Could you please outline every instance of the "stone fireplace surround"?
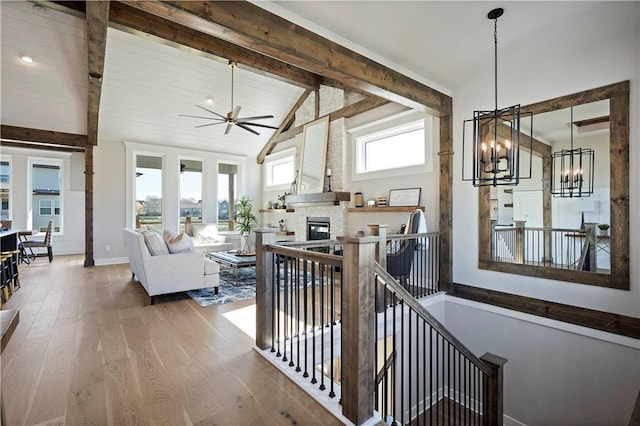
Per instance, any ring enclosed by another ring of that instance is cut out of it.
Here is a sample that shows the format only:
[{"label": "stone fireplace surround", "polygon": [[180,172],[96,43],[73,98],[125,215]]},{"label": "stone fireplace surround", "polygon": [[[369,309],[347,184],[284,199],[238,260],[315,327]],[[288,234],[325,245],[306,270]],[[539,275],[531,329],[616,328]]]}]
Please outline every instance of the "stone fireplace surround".
[{"label": "stone fireplace surround", "polygon": [[305,241],[307,230],[307,217],[325,217],[329,218],[331,239],[335,239],[339,236],[345,236],[347,233],[347,212],[348,202],[340,202],[339,205],[300,206],[294,207],[296,212],[288,213],[285,218],[288,231],[293,231],[295,234],[295,241]]}]

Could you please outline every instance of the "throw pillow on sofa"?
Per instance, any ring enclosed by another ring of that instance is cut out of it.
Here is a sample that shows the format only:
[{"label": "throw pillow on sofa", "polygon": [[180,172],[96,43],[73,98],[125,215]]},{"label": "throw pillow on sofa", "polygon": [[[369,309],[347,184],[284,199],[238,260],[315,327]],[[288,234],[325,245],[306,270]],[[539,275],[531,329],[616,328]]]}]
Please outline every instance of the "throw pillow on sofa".
[{"label": "throw pillow on sofa", "polygon": [[195,252],[195,248],[193,243],[190,237],[183,232],[177,235],[168,230],[163,230],[163,238],[169,251],[171,254],[191,252]]},{"label": "throw pillow on sofa", "polygon": [[142,233],[145,243],[146,244],[150,254],[153,256],[170,254],[169,250],[166,244],[161,235],[155,232],[148,230],[144,230]]}]

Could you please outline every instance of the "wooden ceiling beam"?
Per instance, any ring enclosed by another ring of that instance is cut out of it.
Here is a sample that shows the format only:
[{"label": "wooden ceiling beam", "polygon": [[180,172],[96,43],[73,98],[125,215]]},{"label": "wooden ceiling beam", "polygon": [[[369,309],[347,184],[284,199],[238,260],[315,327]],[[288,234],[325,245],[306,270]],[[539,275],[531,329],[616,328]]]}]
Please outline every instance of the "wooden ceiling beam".
[{"label": "wooden ceiling beam", "polygon": [[[171,21],[118,2],[111,2],[109,16],[109,26],[125,32],[150,39],[157,42],[181,49],[225,63],[231,60],[237,62],[241,68],[306,89],[318,89],[322,77],[306,70],[283,62],[263,54],[236,45]],[[85,3],[76,1],[53,1],[39,0],[38,4],[80,17],[85,17]]]},{"label": "wooden ceiling beam", "polygon": [[257,157],[257,163],[261,165],[264,161],[266,156],[270,154],[275,147],[276,143],[273,142],[276,136],[280,134],[288,128],[291,124],[295,118],[295,115],[298,110],[303,104],[312,92],[313,90],[307,89],[300,97],[282,121],[279,127],[262,149]]},{"label": "wooden ceiling beam", "polygon": [[452,107],[451,98],[444,94],[308,30],[294,24],[253,4],[243,1],[202,1],[198,2],[180,1],[124,1],[131,6],[179,24],[227,41],[231,43],[266,55],[307,70],[330,80],[340,81],[349,87],[423,111],[439,116],[451,114]]},{"label": "wooden ceiling beam", "polygon": [[102,79],[104,68],[105,54],[109,16],[109,1],[88,1],[86,4],[86,22],[88,57],[88,96],[87,119],[87,135],[89,145],[96,146],[97,142],[99,112],[102,84]]},{"label": "wooden ceiling beam", "polygon": [[19,148],[24,149],[29,149],[42,150],[64,152],[85,152],[85,148],[60,146],[49,144],[34,143],[24,142],[10,141],[2,140],[1,145],[5,147]]},{"label": "wooden ceiling beam", "polygon": [[6,125],[0,125],[0,137],[4,143],[9,141],[22,142],[29,142],[50,145],[57,145],[73,147],[84,149],[88,143],[88,139],[86,135],[68,133],[37,129]]},{"label": "wooden ceiling beam", "polygon": [[[342,118],[349,118],[368,111],[390,103],[391,101],[381,98],[373,97],[371,98],[367,98],[346,106],[338,110],[332,112],[328,114],[330,122]],[[290,139],[303,132],[304,125],[300,125],[278,134],[275,134],[271,141],[275,147],[275,145]]]},{"label": "wooden ceiling beam", "polygon": [[314,89],[319,88],[321,77],[305,70],[272,58],[262,54],[211,36],[179,24],[145,12],[121,3],[112,2],[110,18],[111,26],[120,30],[136,35],[154,39],[154,41],[162,43],[226,63],[230,60],[238,63],[240,68],[244,68],[256,73],[307,89]]}]

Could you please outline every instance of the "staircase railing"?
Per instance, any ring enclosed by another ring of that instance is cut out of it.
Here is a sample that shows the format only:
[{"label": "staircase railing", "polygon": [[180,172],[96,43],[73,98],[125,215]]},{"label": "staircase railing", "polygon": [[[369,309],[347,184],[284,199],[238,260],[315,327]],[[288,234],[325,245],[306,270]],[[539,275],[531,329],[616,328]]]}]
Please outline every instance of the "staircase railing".
[{"label": "staircase railing", "polygon": [[387,424],[502,424],[502,366],[507,360],[488,353],[479,358],[454,336],[417,300],[377,263],[374,269],[377,275],[376,300],[382,298],[387,308],[379,314],[378,326],[376,330],[376,376],[375,407]]},{"label": "staircase railing", "polygon": [[[596,254],[600,240],[595,231],[595,224],[587,224],[586,229],[553,228],[545,228],[525,227],[523,222],[518,222],[514,228],[496,228],[495,223],[492,224],[491,259],[496,261],[573,270],[596,271],[598,266]],[[603,244],[609,240],[603,240]]]},{"label": "staircase railing", "polygon": [[[274,230],[257,230],[256,346],[299,385],[312,389],[311,393],[332,402],[334,411],[340,410],[345,418],[357,425],[370,421],[376,415],[376,408],[391,423],[404,424],[429,417],[427,423],[439,422],[450,414],[476,423],[493,424],[491,419],[501,419],[501,364],[506,360],[486,354],[481,361],[445,330],[407,290],[390,276],[375,260],[380,239],[376,237],[339,237],[337,241],[306,242],[304,248],[276,245]],[[459,404],[459,409],[444,409],[451,404]],[[330,254],[342,248],[342,255]],[[378,356],[375,347],[383,348]]]}]

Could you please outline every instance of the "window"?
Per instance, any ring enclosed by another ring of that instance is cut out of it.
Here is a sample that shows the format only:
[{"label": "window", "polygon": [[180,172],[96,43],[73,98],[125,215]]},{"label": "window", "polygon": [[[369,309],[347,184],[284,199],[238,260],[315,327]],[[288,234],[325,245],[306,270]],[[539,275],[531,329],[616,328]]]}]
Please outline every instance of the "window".
[{"label": "window", "polygon": [[53,219],[54,225],[55,232],[61,232],[63,220],[62,215],[62,208],[63,204],[61,188],[62,186],[62,162],[54,160],[33,160],[31,163],[31,180],[32,202],[32,210],[35,210],[32,219],[32,227],[35,229],[46,229],[49,221]]},{"label": "window", "polygon": [[10,163],[7,161],[0,161],[0,220],[8,220],[10,217],[10,185],[11,181],[10,176]]},{"label": "window", "polygon": [[162,228],[162,157],[158,157],[143,155],[136,155],[136,177],[135,194],[136,228]]},{"label": "window", "polygon": [[273,159],[267,159],[264,164],[265,166],[265,181],[267,187],[277,187],[281,189],[289,188],[295,177],[295,157],[291,151],[287,151],[286,156],[280,156]]},{"label": "window", "polygon": [[191,223],[202,223],[202,175],[203,165],[202,161],[181,159],[180,164],[180,230],[184,232],[184,225],[187,217],[190,217]]},{"label": "window", "polygon": [[48,216],[52,215],[52,200],[48,199],[40,199],[39,202],[39,215],[42,216]]},{"label": "window", "polygon": [[238,165],[234,164],[228,164],[220,163],[218,166],[218,231],[234,230],[234,215],[236,203],[237,185]]},{"label": "window", "polygon": [[356,137],[356,173],[369,173],[383,170],[403,168],[413,166],[424,165],[426,161],[425,132],[424,119]]}]

